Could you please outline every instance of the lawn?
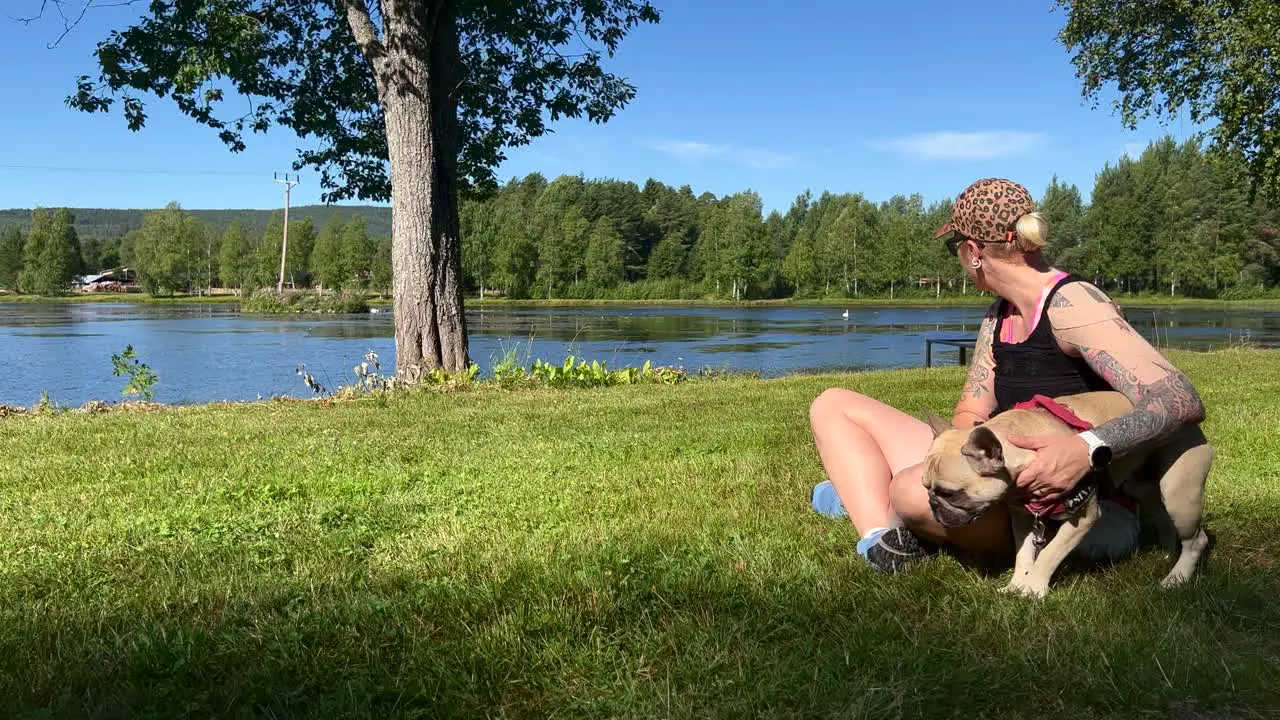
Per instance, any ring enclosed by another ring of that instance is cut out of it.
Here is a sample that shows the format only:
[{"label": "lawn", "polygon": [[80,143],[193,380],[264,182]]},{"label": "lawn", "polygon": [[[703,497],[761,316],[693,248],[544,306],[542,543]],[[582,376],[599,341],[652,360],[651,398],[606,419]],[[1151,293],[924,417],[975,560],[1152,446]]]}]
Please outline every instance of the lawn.
[{"label": "lawn", "polygon": [[1199,385],[1209,410],[1206,430],[1219,451],[1206,511],[1217,544],[1196,582],[1172,593],[1157,588],[1166,566],[1154,550],[1115,567],[1066,573],[1043,602],[1005,597],[1002,578],[940,555],[895,578],[872,573],[855,557],[853,529],[810,512],[807,492],[823,476],[807,428],[807,404],[828,385],[857,388],[916,412],[948,412],[962,379],[958,368],[574,390],[473,390],[332,403],[270,403],[131,413],[0,418],[0,449],[6,460],[0,491],[0,717],[725,717],[1273,717],[1280,712],[1280,411],[1280,352],[1240,349],[1174,357]]}]

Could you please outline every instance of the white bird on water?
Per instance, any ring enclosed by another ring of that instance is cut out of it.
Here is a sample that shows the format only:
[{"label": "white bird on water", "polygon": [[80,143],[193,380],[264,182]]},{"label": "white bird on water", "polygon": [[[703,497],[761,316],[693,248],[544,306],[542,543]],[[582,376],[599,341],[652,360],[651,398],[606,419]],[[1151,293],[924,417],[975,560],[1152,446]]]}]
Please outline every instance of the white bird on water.
[{"label": "white bird on water", "polygon": [[849,315],[849,311],[846,309],[842,314],[843,319],[848,319]]}]

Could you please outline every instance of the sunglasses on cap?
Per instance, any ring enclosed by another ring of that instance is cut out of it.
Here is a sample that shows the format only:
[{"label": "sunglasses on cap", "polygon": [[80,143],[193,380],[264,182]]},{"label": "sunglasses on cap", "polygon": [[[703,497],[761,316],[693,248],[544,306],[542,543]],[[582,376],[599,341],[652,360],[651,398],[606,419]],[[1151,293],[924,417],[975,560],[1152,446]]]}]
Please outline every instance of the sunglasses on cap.
[{"label": "sunglasses on cap", "polygon": [[[1015,242],[1013,237],[1008,237],[1004,240],[997,241],[981,240],[972,239],[953,232],[952,236],[946,240],[944,244],[948,251],[953,256],[958,256],[958,247],[965,242],[972,241],[980,247],[991,244],[1005,244]],[[1012,236],[1012,232],[1008,234]]]}]

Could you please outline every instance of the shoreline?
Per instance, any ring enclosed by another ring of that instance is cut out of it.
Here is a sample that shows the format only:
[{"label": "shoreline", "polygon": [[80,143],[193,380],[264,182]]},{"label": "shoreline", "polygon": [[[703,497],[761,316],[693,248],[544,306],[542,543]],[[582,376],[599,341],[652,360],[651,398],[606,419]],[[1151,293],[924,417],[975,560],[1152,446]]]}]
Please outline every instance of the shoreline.
[{"label": "shoreline", "polygon": [[[476,392],[577,392],[626,387],[661,387],[697,385],[722,382],[757,382],[763,384],[812,380],[820,380],[837,384],[855,379],[882,378],[897,375],[963,373],[966,366],[950,364],[936,364],[931,367],[919,366],[836,369],[832,368],[795,372],[777,376],[763,376],[753,371],[713,370],[708,373],[690,371],[677,383],[646,382],[581,386],[557,386],[531,380],[512,386],[490,377],[464,381],[431,382],[387,390],[358,389],[353,385],[335,387],[328,394],[306,396],[280,395],[248,400],[226,400],[165,402],[135,398],[114,400],[92,399],[78,405],[60,405],[55,397],[47,396],[51,404],[43,407],[39,402],[28,405],[0,402],[0,422],[21,416],[25,418],[163,412],[184,412],[217,409],[247,409],[267,407],[331,405],[363,401],[381,397],[385,399],[426,395],[444,396]],[[1244,345],[1228,345],[1204,350],[1182,349],[1166,351],[1177,358],[1179,363],[1209,359],[1217,356],[1275,354],[1275,349]],[[625,372],[626,366],[610,369]]]},{"label": "shoreline", "polygon": [[[464,305],[478,307],[603,307],[616,306],[729,308],[758,307],[984,307],[995,299],[989,295],[948,295],[940,298],[928,297],[786,298],[735,301],[716,299],[534,299],[464,298]],[[0,304],[153,304],[166,305],[203,304],[218,305],[239,304],[243,298],[235,295],[155,297],[140,293],[115,294],[71,295],[48,297],[25,295],[0,295]],[[1265,298],[1257,299],[1173,298],[1157,295],[1118,295],[1112,297],[1121,306],[1269,308],[1280,308],[1280,299]],[[388,307],[393,304],[391,298],[375,296],[366,299],[370,307]]]}]

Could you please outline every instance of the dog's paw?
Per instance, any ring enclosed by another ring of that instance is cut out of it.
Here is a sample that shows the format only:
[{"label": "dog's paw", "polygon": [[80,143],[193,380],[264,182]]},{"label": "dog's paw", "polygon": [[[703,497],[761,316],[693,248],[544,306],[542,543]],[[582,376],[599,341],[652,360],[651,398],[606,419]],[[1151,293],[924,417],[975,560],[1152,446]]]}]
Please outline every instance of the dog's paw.
[{"label": "dog's paw", "polygon": [[1038,599],[1046,596],[1048,588],[1039,584],[1028,582],[1024,580],[1014,580],[1001,589],[1001,592],[1007,595],[1035,598]]}]

